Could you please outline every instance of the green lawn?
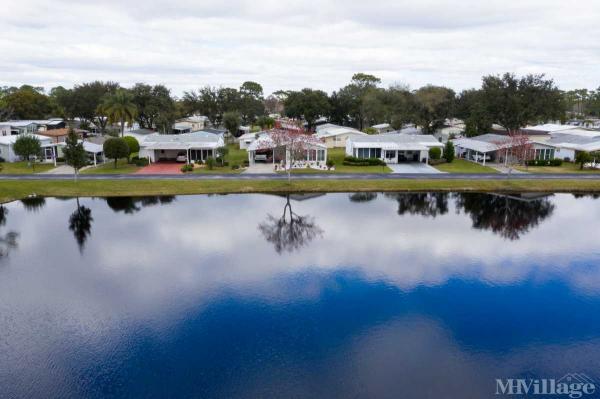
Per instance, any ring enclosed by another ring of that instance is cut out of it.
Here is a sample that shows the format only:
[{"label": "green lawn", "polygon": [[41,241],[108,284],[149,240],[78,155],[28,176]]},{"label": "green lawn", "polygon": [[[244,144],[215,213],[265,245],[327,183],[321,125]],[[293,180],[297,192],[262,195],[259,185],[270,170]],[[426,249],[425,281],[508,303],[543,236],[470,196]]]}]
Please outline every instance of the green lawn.
[{"label": "green lawn", "polygon": [[36,163],[34,169],[25,162],[22,162],[16,162],[10,163],[6,162],[0,163],[0,174],[28,174],[44,172],[55,168],[54,164],[42,163]]},{"label": "green lawn", "polygon": [[227,147],[229,150],[229,152],[225,158],[225,160],[229,162],[229,165],[233,165],[236,164],[240,166],[243,166],[244,161],[248,161],[248,156],[247,151],[239,148],[239,144],[228,144]]},{"label": "green lawn", "polygon": [[463,159],[454,159],[452,163],[446,163],[433,166],[441,171],[449,173],[499,173],[498,171],[492,168],[478,164],[474,162],[467,161]]},{"label": "green lawn", "polygon": [[233,170],[230,166],[220,167],[221,166],[216,166],[211,170],[210,170],[205,167],[195,167],[193,173],[204,174],[237,174],[242,172],[242,169]]},{"label": "green lawn", "polygon": [[584,168],[583,170],[580,169],[580,165],[578,164],[567,162],[563,162],[562,166],[532,166],[524,167],[520,166],[515,169],[530,173],[600,173],[599,169]]},{"label": "green lawn", "polygon": [[134,173],[141,168],[133,164],[128,164],[126,159],[122,159],[117,161],[117,168],[114,167],[114,161],[110,160],[103,164],[99,164],[98,166],[86,169],[81,172],[83,174],[127,174]]},{"label": "green lawn", "polygon": [[69,180],[43,180],[0,181],[0,203],[24,198],[34,193],[41,196],[73,197],[78,196],[117,196],[170,195],[221,193],[249,193],[322,192],[405,192],[438,191],[461,192],[600,192],[600,180],[520,180],[511,179],[489,180],[471,180],[467,179],[453,180],[384,179],[380,180],[292,180],[290,184],[285,180],[134,180],[80,180],[76,182]]}]

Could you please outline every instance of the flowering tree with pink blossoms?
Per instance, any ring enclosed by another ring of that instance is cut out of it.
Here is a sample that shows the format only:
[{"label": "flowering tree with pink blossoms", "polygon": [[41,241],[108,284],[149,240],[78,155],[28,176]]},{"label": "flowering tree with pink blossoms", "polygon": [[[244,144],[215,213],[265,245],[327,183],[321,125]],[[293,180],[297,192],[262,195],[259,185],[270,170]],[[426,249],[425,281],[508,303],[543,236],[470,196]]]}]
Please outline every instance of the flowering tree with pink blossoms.
[{"label": "flowering tree with pink blossoms", "polygon": [[288,174],[288,181],[291,181],[291,169],[295,162],[306,159],[307,151],[311,149],[315,146],[323,142],[315,136],[307,133],[302,129],[298,127],[296,128],[276,128],[269,131],[269,134],[259,147],[259,149],[272,149],[274,157],[276,148],[285,148],[285,168]]}]

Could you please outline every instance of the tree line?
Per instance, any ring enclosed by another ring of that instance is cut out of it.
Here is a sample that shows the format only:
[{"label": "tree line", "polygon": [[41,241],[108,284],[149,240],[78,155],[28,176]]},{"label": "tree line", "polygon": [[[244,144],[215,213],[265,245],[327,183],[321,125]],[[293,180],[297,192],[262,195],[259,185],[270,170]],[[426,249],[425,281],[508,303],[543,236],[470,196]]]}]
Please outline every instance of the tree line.
[{"label": "tree line", "polygon": [[432,133],[444,125],[446,119],[455,117],[465,121],[467,136],[489,132],[493,124],[500,125],[510,132],[527,125],[565,119],[574,115],[600,115],[600,88],[596,91],[560,91],[553,80],[541,75],[528,75],[519,77],[512,73],[484,76],[480,88],[465,90],[459,93],[445,86],[427,85],[413,90],[408,85],[397,84],[382,88],[380,78],[370,74],[356,73],[347,85],[329,94],[324,91],[310,88],[299,90],[279,90],[265,97],[262,85],[251,81],[245,82],[238,88],[205,86],[195,90],[185,91],[180,98],[174,96],[166,86],[138,83],[129,88],[122,88],[119,83],[98,81],[79,84],[70,89],[59,86],[46,92],[44,88],[27,85],[0,88],[0,120],[12,119],[41,119],[52,116],[81,120],[83,125],[93,123],[103,132],[113,123],[123,130],[126,123],[137,122],[140,127],[168,132],[176,119],[195,114],[205,115],[212,125],[225,127],[234,133],[241,124],[271,127],[274,121],[267,116],[275,113],[304,120],[311,130],[319,119],[324,118],[330,122],[371,132],[370,126],[380,123],[388,123],[397,130],[409,123],[419,126],[424,133]]}]

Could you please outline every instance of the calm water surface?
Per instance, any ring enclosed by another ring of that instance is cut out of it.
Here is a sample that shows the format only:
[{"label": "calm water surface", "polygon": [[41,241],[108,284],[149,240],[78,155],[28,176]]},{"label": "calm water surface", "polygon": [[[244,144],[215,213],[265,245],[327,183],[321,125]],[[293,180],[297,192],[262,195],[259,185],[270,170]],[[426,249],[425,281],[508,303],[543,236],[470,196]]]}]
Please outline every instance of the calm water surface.
[{"label": "calm water surface", "polygon": [[0,397],[69,397],[334,398],[480,398],[495,397],[495,378],[541,377],[558,379],[567,373],[584,373],[600,382],[600,299],[600,200],[588,195],[510,196],[476,194],[336,194],[315,196],[240,195],[95,199],[31,199],[0,207]]}]

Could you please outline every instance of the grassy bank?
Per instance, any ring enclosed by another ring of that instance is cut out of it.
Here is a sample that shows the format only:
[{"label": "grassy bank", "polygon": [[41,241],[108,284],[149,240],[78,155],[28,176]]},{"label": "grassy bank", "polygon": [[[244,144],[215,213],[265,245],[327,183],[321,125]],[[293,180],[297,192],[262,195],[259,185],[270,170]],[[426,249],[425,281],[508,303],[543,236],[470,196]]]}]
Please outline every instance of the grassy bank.
[{"label": "grassy bank", "polygon": [[239,180],[214,181],[192,180],[83,180],[78,182],[68,181],[37,180],[15,181],[0,181],[0,202],[5,202],[26,197],[31,194],[62,197],[81,196],[124,196],[147,195],[164,195],[218,193],[290,192],[348,192],[371,191],[470,191],[493,192],[588,192],[593,191],[600,192],[600,181],[552,180],[399,180],[305,180],[288,182],[284,180],[259,180],[255,181]]},{"label": "grassy bank", "polygon": [[600,173],[600,169],[588,168],[581,169],[579,164],[566,162],[562,162],[564,163],[560,166],[526,166],[528,167],[520,166],[516,167],[516,169],[522,171],[532,173],[589,173]]}]

